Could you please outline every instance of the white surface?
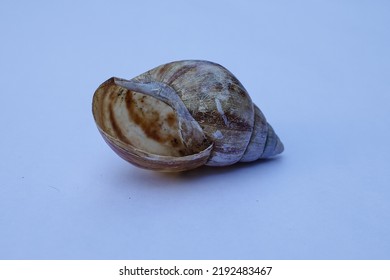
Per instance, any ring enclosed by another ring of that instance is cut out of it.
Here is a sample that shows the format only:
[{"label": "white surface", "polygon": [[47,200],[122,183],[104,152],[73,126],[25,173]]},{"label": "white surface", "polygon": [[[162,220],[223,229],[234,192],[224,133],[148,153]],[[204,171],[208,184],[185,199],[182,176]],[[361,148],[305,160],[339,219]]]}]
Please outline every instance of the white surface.
[{"label": "white surface", "polygon": [[[0,259],[305,259],[390,259],[390,163],[390,109],[389,1],[208,1],[121,1],[76,1],[70,2],[3,1],[0,5],[0,79],[1,83],[0,192]],[[103,141],[96,128],[91,113],[92,94],[101,82],[112,76],[130,78],[160,64],[179,59],[207,59],[224,65],[240,79],[285,144],[286,151],[275,160],[222,168],[204,168],[177,175],[163,174],[142,170],[128,164],[115,155]]]}]

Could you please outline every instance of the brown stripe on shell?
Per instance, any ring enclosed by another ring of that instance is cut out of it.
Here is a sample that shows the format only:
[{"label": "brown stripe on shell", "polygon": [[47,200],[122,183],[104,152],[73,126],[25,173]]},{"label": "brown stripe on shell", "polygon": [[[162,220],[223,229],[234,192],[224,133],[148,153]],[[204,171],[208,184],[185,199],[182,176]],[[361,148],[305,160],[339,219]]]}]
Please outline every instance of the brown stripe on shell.
[{"label": "brown stripe on shell", "polygon": [[169,70],[172,66],[172,64],[170,63],[168,63],[156,68],[158,68],[157,74],[153,72],[157,69],[152,69],[149,71],[147,73],[152,76],[156,75],[157,76],[161,78],[161,80],[164,80],[165,75],[166,75],[171,72]]},{"label": "brown stripe on shell", "polygon": [[122,131],[120,126],[118,124],[117,120],[116,120],[114,111],[115,99],[111,98],[111,100],[109,108],[109,116],[112,126],[113,131],[120,141],[125,142],[123,143],[131,144],[131,142]]},{"label": "brown stripe on shell", "polygon": [[197,64],[192,64],[188,65],[185,65],[181,67],[176,71],[173,74],[172,72],[172,76],[165,82],[170,85],[171,84],[178,78],[181,76],[186,74],[192,70],[193,70],[197,68]]},{"label": "brown stripe on shell", "polygon": [[[160,117],[160,113],[154,110],[149,112],[146,116],[142,110],[142,108],[137,107],[135,101],[134,101],[132,92],[129,90],[125,96],[125,102],[128,114],[130,119],[131,119],[140,127],[147,137],[152,139],[160,143],[170,143],[174,147],[178,147],[180,144],[178,139],[168,134],[162,133],[162,122],[166,122],[172,129],[178,129],[177,124],[178,122],[177,117],[174,113],[170,113],[162,120]],[[142,104],[147,96],[142,96],[140,101]],[[185,151],[181,151],[180,153],[185,155]]]},{"label": "brown stripe on shell", "polygon": [[104,89],[113,82],[113,78],[110,78],[99,86],[99,87],[96,91],[93,97],[93,115],[97,124],[100,125],[104,126],[103,116],[104,114],[104,106],[106,102],[104,102],[104,99],[107,98],[107,95],[103,95],[102,92],[106,90]]},{"label": "brown stripe on shell", "polygon": [[[157,112],[153,111],[146,116],[142,113],[142,108],[136,108],[134,100],[133,102],[133,97],[132,93],[126,95],[126,101],[127,111],[130,117],[136,124],[140,126],[144,133],[150,138],[158,142],[162,143],[165,141],[159,133],[159,126],[160,116]],[[141,103],[143,103],[146,97],[141,97]]]}]

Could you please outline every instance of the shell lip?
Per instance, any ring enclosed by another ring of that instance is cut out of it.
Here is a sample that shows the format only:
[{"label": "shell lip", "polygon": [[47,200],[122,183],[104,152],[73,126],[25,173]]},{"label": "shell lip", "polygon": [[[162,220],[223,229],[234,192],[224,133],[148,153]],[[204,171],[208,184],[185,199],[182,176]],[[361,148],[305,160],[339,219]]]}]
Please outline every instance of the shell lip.
[{"label": "shell lip", "polygon": [[196,153],[179,157],[173,156],[158,155],[139,149],[128,143],[124,143],[108,134],[97,125],[99,131],[109,146],[121,157],[125,160],[139,167],[146,169],[160,171],[171,172],[184,171],[197,168],[205,164],[209,158],[214,145],[212,142],[207,148]]},{"label": "shell lip", "polygon": [[201,154],[205,151],[208,151],[212,149],[214,144],[212,142],[206,149],[202,150],[197,153],[187,155],[178,157],[176,156],[170,156],[154,154],[140,149],[128,143],[125,143],[113,137],[105,132],[99,127],[98,126],[99,131],[107,138],[112,142],[113,142],[121,148],[128,151],[130,147],[132,152],[133,151],[135,155],[144,156],[144,157],[153,158],[167,159],[167,160],[171,159],[182,160],[184,161],[189,158],[193,158],[193,157]]}]

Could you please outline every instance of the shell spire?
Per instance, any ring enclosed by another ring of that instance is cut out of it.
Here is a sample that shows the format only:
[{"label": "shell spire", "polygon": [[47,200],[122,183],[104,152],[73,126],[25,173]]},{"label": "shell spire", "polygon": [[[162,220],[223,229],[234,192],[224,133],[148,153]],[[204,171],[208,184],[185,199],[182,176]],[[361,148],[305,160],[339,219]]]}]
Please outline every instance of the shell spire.
[{"label": "shell spire", "polygon": [[283,152],[284,150],[284,146],[274,131],[271,125],[267,122],[265,117],[258,107],[254,104],[255,114],[255,119],[254,128],[251,139],[245,152],[243,156],[240,161],[245,162],[249,162],[261,159],[273,157]]}]

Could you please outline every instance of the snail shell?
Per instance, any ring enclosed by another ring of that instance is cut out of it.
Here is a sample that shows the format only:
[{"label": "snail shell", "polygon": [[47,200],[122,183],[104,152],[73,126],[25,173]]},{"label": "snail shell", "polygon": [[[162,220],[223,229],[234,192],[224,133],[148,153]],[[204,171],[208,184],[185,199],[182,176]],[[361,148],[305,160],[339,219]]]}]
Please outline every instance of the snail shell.
[{"label": "snail shell", "polygon": [[248,162],[279,155],[285,148],[258,107],[253,104],[246,90],[234,75],[222,66],[212,62],[195,60],[187,60],[169,63],[159,66],[130,80],[112,77],[98,87],[93,98],[93,115],[98,128],[107,144],[120,156],[127,161],[142,168],[163,171],[180,171],[192,169],[202,165],[217,166],[225,166],[240,162]]}]

